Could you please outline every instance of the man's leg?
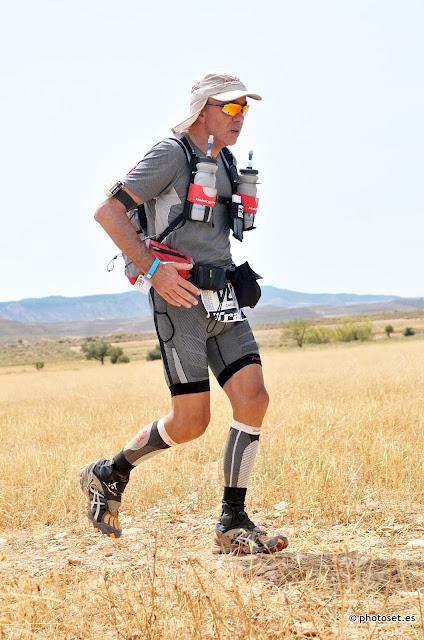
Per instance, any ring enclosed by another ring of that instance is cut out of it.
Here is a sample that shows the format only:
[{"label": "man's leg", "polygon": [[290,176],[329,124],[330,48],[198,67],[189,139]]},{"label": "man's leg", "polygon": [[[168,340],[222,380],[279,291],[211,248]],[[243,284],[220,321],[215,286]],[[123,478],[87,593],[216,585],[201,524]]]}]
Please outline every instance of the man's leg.
[{"label": "man's leg", "polygon": [[231,402],[233,413],[233,418],[226,444],[224,458],[224,478],[225,482],[221,516],[216,528],[215,553],[251,553],[279,551],[287,546],[287,539],[280,535],[268,539],[248,517],[245,511],[245,498],[259,443],[260,429],[268,406],[269,398],[264,385],[260,356],[251,330],[247,322],[233,324],[209,341],[208,352],[212,369]]},{"label": "man's leg", "polygon": [[110,460],[99,460],[81,469],[81,485],[88,498],[88,516],[94,527],[110,537],[119,537],[121,533],[118,516],[122,494],[128,482],[131,471],[142,462],[174,445],[187,442],[202,435],[206,429],[210,418],[210,392],[201,392],[172,397],[171,410],[168,415],[145,426]]},{"label": "man's leg", "polygon": [[157,335],[161,351],[165,380],[172,395],[172,406],[168,415],[142,427],[120,452],[110,460],[100,460],[84,467],[81,471],[81,486],[88,499],[88,517],[92,520],[94,527],[111,536],[118,537],[121,533],[117,516],[122,494],[129,479],[130,472],[144,460],[176,444],[187,442],[201,435],[207,427],[210,416],[210,401],[208,368],[206,343],[208,336],[206,329],[208,321],[204,307],[200,304],[189,309],[170,305],[152,289],[151,294],[151,301]]},{"label": "man's leg", "polygon": [[261,365],[253,364],[243,368],[236,373],[224,384],[223,388],[231,403],[233,411],[233,418],[226,444],[224,458],[224,479],[225,483],[224,500],[235,501],[244,503],[247,488],[256,457],[262,423],[268,406],[269,398],[264,385]]}]

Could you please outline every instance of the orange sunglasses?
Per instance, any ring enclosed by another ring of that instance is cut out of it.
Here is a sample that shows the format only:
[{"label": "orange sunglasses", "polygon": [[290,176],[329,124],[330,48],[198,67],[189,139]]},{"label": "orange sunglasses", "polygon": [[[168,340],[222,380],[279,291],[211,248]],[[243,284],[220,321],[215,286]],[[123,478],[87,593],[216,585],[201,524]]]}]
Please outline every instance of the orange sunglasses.
[{"label": "orange sunglasses", "polygon": [[249,109],[249,105],[247,103],[243,105],[236,103],[229,102],[224,104],[216,104],[206,103],[206,107],[207,106],[219,107],[222,111],[224,113],[229,116],[233,117],[237,115],[242,112],[245,117]]}]

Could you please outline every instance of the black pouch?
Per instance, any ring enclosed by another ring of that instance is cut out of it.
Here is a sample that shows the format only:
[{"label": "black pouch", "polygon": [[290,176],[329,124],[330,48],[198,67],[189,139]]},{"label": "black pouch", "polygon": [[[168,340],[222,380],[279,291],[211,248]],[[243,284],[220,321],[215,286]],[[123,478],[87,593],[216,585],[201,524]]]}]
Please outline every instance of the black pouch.
[{"label": "black pouch", "polygon": [[255,272],[253,270],[247,262],[246,262],[241,265],[236,267],[234,271],[230,273],[230,280],[234,288],[237,300],[240,308],[247,307],[254,308],[258,302],[261,296],[261,289],[256,280],[263,278]]},{"label": "black pouch", "polygon": [[201,289],[212,290],[216,291],[225,289],[227,282],[227,276],[225,268],[208,264],[200,264],[196,263],[190,273],[191,279],[194,285]]},{"label": "black pouch", "polygon": [[[233,235],[238,241],[243,241],[244,220],[243,213],[243,208],[240,202],[231,201],[228,206],[229,207],[230,227],[233,231]],[[240,196],[237,197],[241,200]]]}]

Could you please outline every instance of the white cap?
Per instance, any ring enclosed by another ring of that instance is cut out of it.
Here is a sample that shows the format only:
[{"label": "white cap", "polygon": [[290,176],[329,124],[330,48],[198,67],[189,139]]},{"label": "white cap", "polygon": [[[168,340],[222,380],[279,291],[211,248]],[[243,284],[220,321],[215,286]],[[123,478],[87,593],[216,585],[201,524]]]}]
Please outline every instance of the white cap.
[{"label": "white cap", "polygon": [[211,98],[225,102],[231,101],[245,96],[257,100],[262,100],[261,96],[254,93],[250,93],[244,84],[236,76],[225,74],[208,74],[192,87],[190,102],[190,116],[172,128],[173,133],[181,133],[188,130],[190,126],[194,123],[210,97]]}]

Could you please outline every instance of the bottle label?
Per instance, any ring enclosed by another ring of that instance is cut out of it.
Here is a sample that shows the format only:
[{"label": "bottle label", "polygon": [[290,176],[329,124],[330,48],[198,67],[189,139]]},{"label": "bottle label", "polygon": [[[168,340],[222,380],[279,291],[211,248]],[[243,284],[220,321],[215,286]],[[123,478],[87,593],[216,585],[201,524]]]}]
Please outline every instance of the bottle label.
[{"label": "bottle label", "polygon": [[250,213],[256,215],[257,211],[258,201],[258,199],[253,196],[245,195],[246,194],[241,194],[241,202],[245,213]]},{"label": "bottle label", "polygon": [[207,207],[213,208],[216,202],[216,189],[205,187],[199,184],[191,183],[189,189],[188,193],[187,198],[192,203]]}]

